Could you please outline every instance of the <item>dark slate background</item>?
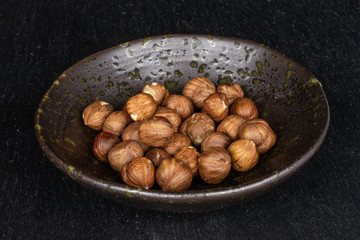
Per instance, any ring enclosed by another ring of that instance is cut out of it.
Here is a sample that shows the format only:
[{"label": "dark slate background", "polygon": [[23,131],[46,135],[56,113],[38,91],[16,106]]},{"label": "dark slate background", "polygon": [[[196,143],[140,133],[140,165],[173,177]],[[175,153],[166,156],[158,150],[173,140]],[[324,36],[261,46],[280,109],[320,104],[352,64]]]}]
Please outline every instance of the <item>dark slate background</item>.
[{"label": "dark slate background", "polygon": [[[7,239],[201,239],[360,239],[360,233],[360,153],[360,112],[360,50],[360,6],[359,1],[339,1],[338,3],[320,0],[316,1],[158,1],[40,1],[0,0],[0,102],[1,106],[0,129],[0,239]],[[331,121],[327,138],[313,159],[293,177],[284,183],[261,196],[233,207],[203,214],[173,214],[133,209],[111,201],[82,187],[56,169],[46,158],[40,149],[34,133],[33,120],[36,108],[43,95],[59,74],[75,62],[97,51],[131,40],[166,33],[194,33],[230,36],[250,39],[275,48],[306,67],[322,82],[331,110]]]}]

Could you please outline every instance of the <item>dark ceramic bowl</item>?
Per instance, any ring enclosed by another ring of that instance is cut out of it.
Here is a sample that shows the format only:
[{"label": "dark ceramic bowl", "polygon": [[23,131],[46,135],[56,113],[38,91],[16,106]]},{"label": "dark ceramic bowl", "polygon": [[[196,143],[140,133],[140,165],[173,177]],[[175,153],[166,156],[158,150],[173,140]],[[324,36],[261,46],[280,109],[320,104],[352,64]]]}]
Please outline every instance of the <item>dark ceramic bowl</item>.
[{"label": "dark ceramic bowl", "polygon": [[[196,35],[164,35],[137,40],[119,45],[92,55],[80,61],[61,74],[44,96],[37,110],[35,121],[36,133],[41,147],[49,159],[63,172],[86,187],[129,206],[165,211],[194,212],[207,211],[233,205],[262,193],[287,179],[299,169],[312,157],[323,141],[329,126],[329,107],[320,82],[306,69],[277,51],[258,43],[236,38]],[[233,171],[221,184],[211,185],[204,183],[199,177],[195,178],[189,190],[181,193],[165,193],[157,186],[149,190],[134,189],[125,185],[122,181],[119,173],[115,172],[109,165],[96,160],[92,154],[92,141],[97,132],[86,127],[82,122],[81,113],[86,106],[96,100],[103,100],[109,102],[119,109],[129,97],[139,92],[145,83],[155,81],[164,84],[171,93],[180,93],[188,79],[198,75],[208,77],[216,84],[226,82],[234,82],[239,84],[245,89],[245,95],[255,102],[259,110],[259,117],[267,120],[279,138],[271,150],[261,157],[257,166],[250,171],[243,173]]]}]

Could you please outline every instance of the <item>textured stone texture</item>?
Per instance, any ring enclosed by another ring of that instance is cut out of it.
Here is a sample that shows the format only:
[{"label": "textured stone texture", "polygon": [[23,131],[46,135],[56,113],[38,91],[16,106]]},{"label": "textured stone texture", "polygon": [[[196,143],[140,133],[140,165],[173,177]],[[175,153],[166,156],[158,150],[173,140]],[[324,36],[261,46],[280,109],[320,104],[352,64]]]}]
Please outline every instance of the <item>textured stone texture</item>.
[{"label": "textured stone texture", "polygon": [[[360,5],[355,1],[340,2],[316,1],[241,1],[99,1],[95,3],[88,1],[58,1],[1,1],[0,14],[0,82],[1,130],[0,149],[0,239],[111,239],[121,238],[138,239],[230,239],[234,238],[255,239],[356,239],[360,234],[360,193],[359,135],[360,129],[360,85],[359,80]],[[129,208],[108,200],[82,187],[56,169],[44,156],[37,143],[33,127],[33,119],[36,108],[43,95],[60,73],[75,62],[95,52],[129,40],[166,33],[196,33],[231,36],[250,39],[278,49],[310,70],[322,83],[329,102],[331,113],[331,123],[326,140],[313,159],[293,177],[281,185],[259,197],[231,208],[203,214],[175,214],[146,211]]]}]

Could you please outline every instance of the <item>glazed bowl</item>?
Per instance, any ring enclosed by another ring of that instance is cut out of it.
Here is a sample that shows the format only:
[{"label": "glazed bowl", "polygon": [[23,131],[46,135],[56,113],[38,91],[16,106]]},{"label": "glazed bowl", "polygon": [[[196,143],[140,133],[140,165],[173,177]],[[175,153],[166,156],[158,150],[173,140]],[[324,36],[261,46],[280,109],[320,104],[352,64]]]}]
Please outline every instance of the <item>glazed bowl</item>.
[{"label": "glazed bowl", "polygon": [[[325,138],[329,123],[329,107],[320,82],[308,70],[279,52],[268,47],[248,40],[224,37],[199,35],[165,35],[146,38],[124,43],[94,54],[80,61],[61,74],[46,93],[38,107],[35,119],[35,130],[41,147],[51,162],[63,172],[84,186],[128,206],[165,211],[184,212],[195,212],[208,211],[234,205],[258,195],[286,180],[304,165],[316,152]],[[85,107],[96,100],[102,100],[112,104],[119,110],[129,97],[139,92],[144,84],[154,81],[164,84],[171,93],[180,94],[186,82],[194,76],[205,76],[215,83],[234,82],[242,86],[246,96],[253,100],[259,109],[259,117],[265,119],[276,133],[278,138],[274,147],[260,158],[258,165],[250,171],[242,173],[233,171],[223,182],[217,185],[206,184],[198,177],[194,179],[190,189],[180,193],[172,193],[164,192],[157,186],[149,190],[136,189],[126,186],[122,181],[120,175],[107,164],[98,161],[92,154],[92,142],[97,132],[83,125],[81,114]]]}]

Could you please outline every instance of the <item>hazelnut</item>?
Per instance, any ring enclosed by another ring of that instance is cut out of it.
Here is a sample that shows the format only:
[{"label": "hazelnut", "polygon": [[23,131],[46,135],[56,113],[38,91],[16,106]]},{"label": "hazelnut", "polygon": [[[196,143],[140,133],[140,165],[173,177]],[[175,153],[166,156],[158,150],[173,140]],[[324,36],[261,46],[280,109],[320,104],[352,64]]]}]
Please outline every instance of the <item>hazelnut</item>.
[{"label": "hazelnut", "polygon": [[198,76],[189,80],[186,84],[183,90],[183,95],[189,98],[194,104],[196,108],[201,108],[203,105],[204,100],[211,94],[215,92],[216,88],[214,84],[208,79],[207,78]]},{"label": "hazelnut", "polygon": [[181,161],[174,158],[169,159],[164,159],[156,171],[156,181],[163,191],[175,192],[179,192],[187,190],[190,186],[192,181],[193,175],[191,170],[189,166]]},{"label": "hazelnut", "polygon": [[165,151],[172,156],[174,156],[178,151],[184,147],[192,145],[191,144],[191,140],[186,136],[180,133],[174,133],[172,137],[171,137],[169,141],[164,148]]},{"label": "hazelnut", "polygon": [[194,107],[191,101],[188,97],[185,96],[172,94],[165,99],[162,104],[164,106],[172,109],[176,111],[180,116],[182,120],[185,119],[191,115],[194,111]]},{"label": "hazelnut", "polygon": [[166,118],[162,117],[153,117],[153,118],[142,121],[139,128],[139,133],[138,131],[140,141],[152,147],[163,147],[167,144],[174,133],[175,132],[173,127],[169,121]]},{"label": "hazelnut", "polygon": [[155,168],[153,164],[148,158],[144,157],[139,157],[141,158],[136,158],[131,160],[130,162],[125,164],[121,172],[121,176],[124,182],[128,185],[132,187],[144,189],[148,189],[152,187],[154,185],[155,179]]},{"label": "hazelnut", "polygon": [[130,116],[134,121],[141,121],[149,118],[155,113],[157,106],[155,102],[155,101],[151,95],[144,93],[138,93],[127,101],[124,107],[124,108]]},{"label": "hazelnut", "polygon": [[143,155],[143,151],[140,145],[137,141],[133,140],[127,140],[116,145],[109,151],[108,156],[108,160],[110,164],[113,169],[119,172],[121,172],[123,166],[130,161],[135,158],[142,157]]},{"label": "hazelnut", "polygon": [[141,122],[134,122],[130,124],[124,129],[122,136],[121,136],[123,141],[130,140],[134,140],[138,141],[144,152],[147,152],[150,148],[150,146],[141,142],[139,137],[138,132]]},{"label": "hazelnut", "polygon": [[156,168],[159,166],[164,159],[171,158],[171,156],[166,152],[162,149],[158,148],[152,148],[146,153],[145,157],[151,160]]},{"label": "hazelnut", "polygon": [[252,168],[256,165],[259,159],[259,153],[254,142],[252,141],[246,140],[242,140],[242,139],[234,142],[229,146],[228,151],[231,157],[232,165],[232,166],[236,171],[243,172],[247,171]]},{"label": "hazelnut", "polygon": [[142,90],[142,93],[144,93],[148,94],[152,96],[154,100],[157,105],[160,105],[164,99],[167,92],[167,89],[162,84],[154,82],[153,82],[145,85]]},{"label": "hazelnut", "polygon": [[190,118],[185,131],[187,135],[191,140],[194,146],[200,146],[200,145],[205,137],[211,133],[215,132],[215,123],[207,114],[203,113],[194,113]]},{"label": "hazelnut", "polygon": [[85,125],[93,129],[97,130],[101,130],[106,119],[111,112],[113,112],[114,108],[112,105],[106,102],[102,101],[95,101],[95,102],[87,106],[84,110],[82,116]]},{"label": "hazelnut", "polygon": [[199,154],[195,147],[191,146],[186,146],[181,149],[176,153],[174,158],[181,161],[182,162],[187,164],[190,168],[194,176],[198,175],[198,160]]},{"label": "hazelnut", "polygon": [[231,158],[228,152],[223,148],[218,147],[214,147],[207,150],[201,153],[198,159],[199,163],[199,173],[201,177],[206,183],[213,184],[217,184],[223,181],[227,177],[230,172],[231,168]]},{"label": "hazelnut", "polygon": [[101,132],[95,137],[93,145],[93,153],[97,159],[103,162],[108,162],[108,159],[107,159],[109,151],[111,150],[111,148],[120,142],[120,139],[115,134],[107,132]]},{"label": "hazelnut", "polygon": [[240,85],[233,83],[222,83],[217,86],[217,92],[220,92],[225,94],[229,102],[229,105],[231,105],[237,98],[242,97],[244,96],[244,92],[241,87]]},{"label": "hazelnut", "polygon": [[223,120],[228,114],[229,110],[229,103],[224,93],[215,92],[211,94],[204,100],[203,106],[203,110],[211,117],[212,117],[215,122],[219,122]]},{"label": "hazelnut", "polygon": [[260,154],[262,154],[266,152],[275,144],[276,140],[276,135],[265,120],[261,119],[254,119],[247,121],[239,130],[239,138],[241,139],[245,139],[250,140],[254,142]]},{"label": "hazelnut", "polygon": [[178,133],[178,129],[181,124],[181,118],[179,114],[174,110],[166,107],[163,107],[159,106],[153,116],[158,116],[166,118],[173,126],[176,133],[177,131]]},{"label": "hazelnut", "polygon": [[128,114],[124,111],[114,111],[107,117],[103,125],[103,129],[101,129],[105,132],[109,132],[119,136],[122,134],[124,129],[132,120]]},{"label": "hazelnut", "polygon": [[217,128],[217,132],[222,132],[229,136],[233,141],[237,139],[238,137],[239,128],[248,120],[238,115],[229,115],[219,124]]},{"label": "hazelnut", "polygon": [[229,146],[231,142],[231,138],[229,136],[222,132],[215,132],[208,135],[208,136],[204,138],[201,144],[201,150],[202,152],[212,147],[220,147],[225,149]]},{"label": "hazelnut", "polygon": [[247,98],[243,97],[239,98],[231,105],[230,112],[233,115],[238,115],[248,119],[253,119],[258,117],[258,111],[254,103],[254,102]]},{"label": "hazelnut", "polygon": [[191,121],[191,117],[188,118],[182,123],[180,128],[179,131],[180,133],[186,136],[188,136],[186,131],[187,129],[187,127],[190,121]]}]

